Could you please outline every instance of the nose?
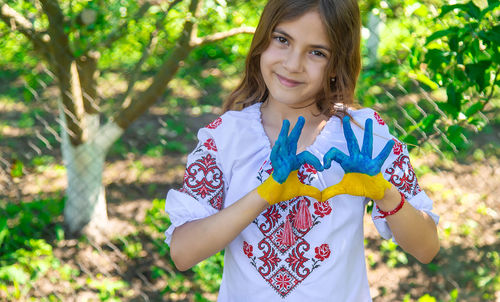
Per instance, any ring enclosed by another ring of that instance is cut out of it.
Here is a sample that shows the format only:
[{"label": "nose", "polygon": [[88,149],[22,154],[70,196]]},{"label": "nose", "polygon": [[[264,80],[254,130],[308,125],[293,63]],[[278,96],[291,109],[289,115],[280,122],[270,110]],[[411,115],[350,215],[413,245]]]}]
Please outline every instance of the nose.
[{"label": "nose", "polygon": [[290,72],[298,72],[302,71],[302,58],[299,52],[290,50],[286,55],[283,61],[283,66]]}]

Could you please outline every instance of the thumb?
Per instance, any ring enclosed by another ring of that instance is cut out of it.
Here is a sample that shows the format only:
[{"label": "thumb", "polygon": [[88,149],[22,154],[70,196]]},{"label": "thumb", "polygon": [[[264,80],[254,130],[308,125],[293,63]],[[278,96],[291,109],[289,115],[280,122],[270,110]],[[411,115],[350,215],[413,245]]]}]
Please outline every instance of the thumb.
[{"label": "thumb", "polygon": [[327,188],[322,191],[322,197],[321,202],[323,202],[329,199],[338,195],[345,194],[347,194],[347,189],[344,185],[343,183],[338,183],[338,184],[331,186]]},{"label": "thumb", "polygon": [[318,189],[315,187],[309,185],[301,184],[298,188],[298,192],[297,196],[308,196],[320,201],[322,200],[322,192]]}]

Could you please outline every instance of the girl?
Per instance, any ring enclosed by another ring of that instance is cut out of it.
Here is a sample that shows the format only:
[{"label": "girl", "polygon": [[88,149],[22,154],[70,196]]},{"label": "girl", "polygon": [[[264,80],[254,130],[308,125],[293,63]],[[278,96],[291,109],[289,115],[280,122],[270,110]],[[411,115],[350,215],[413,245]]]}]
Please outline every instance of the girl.
[{"label": "girl", "polygon": [[[249,51],[244,79],[225,104],[225,113],[198,132],[199,145],[189,156],[182,189],[169,191],[166,201],[166,210],[172,222],[166,233],[166,242],[171,246],[171,257],[178,269],[185,270],[225,248],[224,270],[218,301],[371,301],[365,267],[363,239],[363,217],[367,201],[374,199],[377,205],[372,214],[375,225],[384,238],[393,238],[406,251],[425,263],[431,261],[439,249],[436,227],[438,217],[431,212],[432,202],[420,188],[409,160],[406,147],[390,135],[387,126],[377,113],[370,109],[353,110],[348,106],[353,104],[354,89],[360,69],[360,18],[357,0],[270,0],[264,10]],[[295,124],[289,134],[290,120]]]}]

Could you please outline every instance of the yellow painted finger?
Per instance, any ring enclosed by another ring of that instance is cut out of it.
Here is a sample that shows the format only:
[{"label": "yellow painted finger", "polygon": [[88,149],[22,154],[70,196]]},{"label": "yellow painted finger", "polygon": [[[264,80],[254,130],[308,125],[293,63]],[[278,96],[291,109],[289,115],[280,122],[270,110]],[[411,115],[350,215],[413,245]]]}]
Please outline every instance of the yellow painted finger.
[{"label": "yellow painted finger", "polygon": [[339,183],[322,191],[322,201],[328,200],[328,199],[341,194],[347,194],[355,196],[363,196],[371,199],[378,200],[384,198],[385,190],[390,188],[390,183],[384,179],[381,173],[373,176],[361,173],[346,173]]},{"label": "yellow painted finger", "polygon": [[298,194],[295,196],[308,196],[320,201],[322,200],[322,192],[318,189],[315,187],[308,185],[307,185],[300,183],[298,186]]},{"label": "yellow painted finger", "polygon": [[306,185],[300,182],[298,178],[297,171],[292,171],[289,175],[286,181],[282,184],[275,181],[272,176],[271,176],[258,187],[257,191],[260,196],[270,204],[272,205],[279,202],[291,199],[298,196],[309,196],[321,201],[321,191],[314,187]]}]

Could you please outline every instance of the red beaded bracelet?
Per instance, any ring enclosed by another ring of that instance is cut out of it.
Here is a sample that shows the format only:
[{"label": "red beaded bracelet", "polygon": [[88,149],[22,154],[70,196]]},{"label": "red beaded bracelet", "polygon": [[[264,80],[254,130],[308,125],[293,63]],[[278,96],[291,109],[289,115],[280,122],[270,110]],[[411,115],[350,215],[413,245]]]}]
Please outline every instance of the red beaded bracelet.
[{"label": "red beaded bracelet", "polygon": [[378,211],[379,211],[381,215],[379,216],[375,216],[374,219],[378,219],[393,215],[399,211],[403,206],[405,202],[405,198],[404,194],[400,192],[401,198],[401,200],[398,206],[392,210],[387,212],[386,212],[382,210],[377,206],[376,207]]}]

